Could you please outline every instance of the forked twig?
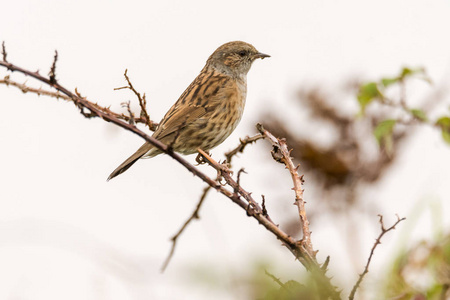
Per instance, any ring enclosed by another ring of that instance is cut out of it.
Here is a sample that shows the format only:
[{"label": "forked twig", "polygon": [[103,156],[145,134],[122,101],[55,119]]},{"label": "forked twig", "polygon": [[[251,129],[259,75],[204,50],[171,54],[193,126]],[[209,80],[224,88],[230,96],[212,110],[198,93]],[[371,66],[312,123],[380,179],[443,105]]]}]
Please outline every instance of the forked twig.
[{"label": "forked twig", "polygon": [[358,279],[354,286],[353,287],[349,296],[349,300],[353,300],[357,290],[359,287],[364,277],[369,271],[369,266],[375,250],[378,245],[381,244],[381,238],[388,232],[396,228],[394,227],[406,219],[405,217],[401,218],[397,215],[397,221],[390,227],[386,229],[383,222],[383,217],[382,215],[378,215],[379,217],[379,221],[381,229],[381,233],[380,234],[375,241],[375,242],[371,249],[369,257],[365,266],[364,271],[360,274]]},{"label": "forked twig", "polygon": [[151,120],[146,108],[146,103],[147,105],[145,93],[141,96],[141,94],[135,89],[128,76],[127,73],[127,68],[124,73],[124,76],[126,80],[128,85],[123,87],[115,88],[114,90],[128,89],[132,91],[136,96],[138,99],[139,104],[141,109],[140,118],[144,120],[143,124],[147,125],[150,130],[155,131],[157,127],[158,124],[154,122]]}]

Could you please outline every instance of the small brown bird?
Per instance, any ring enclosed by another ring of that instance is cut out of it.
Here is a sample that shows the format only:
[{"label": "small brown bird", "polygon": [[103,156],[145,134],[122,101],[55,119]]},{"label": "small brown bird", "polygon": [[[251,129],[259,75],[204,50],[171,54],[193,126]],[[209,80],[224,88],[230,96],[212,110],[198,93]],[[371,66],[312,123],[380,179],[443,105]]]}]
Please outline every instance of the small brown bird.
[{"label": "small brown bird", "polygon": [[[192,154],[197,152],[199,148],[204,151],[208,151],[222,143],[233,131],[240,121],[244,108],[247,89],[247,83],[246,76],[253,62],[259,58],[263,59],[271,56],[259,52],[250,44],[240,41],[233,41],[220,46],[208,59],[204,67],[199,74],[165,115],[158,127],[152,136],[167,145],[171,146],[174,151],[183,154]],[[163,153],[147,141],[132,155],[113,171],[108,178],[109,180],[124,172],[140,158],[149,158]]]}]

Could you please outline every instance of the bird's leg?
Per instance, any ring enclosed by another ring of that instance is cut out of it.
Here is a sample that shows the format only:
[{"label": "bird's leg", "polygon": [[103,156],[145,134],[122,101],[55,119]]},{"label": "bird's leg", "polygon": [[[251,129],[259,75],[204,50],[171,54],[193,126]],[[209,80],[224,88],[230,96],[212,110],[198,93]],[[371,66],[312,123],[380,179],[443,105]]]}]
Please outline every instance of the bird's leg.
[{"label": "bird's leg", "polygon": [[195,159],[195,161],[196,161],[198,165],[202,165],[208,162],[201,153],[198,153],[198,154]]}]

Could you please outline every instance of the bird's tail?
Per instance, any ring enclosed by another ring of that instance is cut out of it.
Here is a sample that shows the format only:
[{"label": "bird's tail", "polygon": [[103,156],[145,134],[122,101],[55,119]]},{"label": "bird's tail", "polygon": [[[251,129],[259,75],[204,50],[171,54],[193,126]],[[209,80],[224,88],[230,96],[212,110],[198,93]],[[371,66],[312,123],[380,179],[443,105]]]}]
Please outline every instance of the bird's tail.
[{"label": "bird's tail", "polygon": [[[135,162],[148,153],[151,149],[155,149],[151,144],[147,143],[145,143],[132,155],[127,159],[112,172],[107,179],[107,181],[108,181],[117,176],[121,174],[130,168]],[[146,155],[149,157],[155,156],[157,153],[153,154]]]}]

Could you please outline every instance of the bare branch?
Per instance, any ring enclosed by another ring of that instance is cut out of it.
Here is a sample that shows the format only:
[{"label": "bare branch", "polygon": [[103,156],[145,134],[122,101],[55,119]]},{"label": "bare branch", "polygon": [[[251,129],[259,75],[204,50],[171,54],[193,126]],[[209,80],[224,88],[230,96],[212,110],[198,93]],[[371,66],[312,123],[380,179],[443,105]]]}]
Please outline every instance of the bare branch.
[{"label": "bare branch", "polygon": [[156,129],[158,124],[152,121],[151,120],[147,111],[146,106],[146,97],[144,93],[142,97],[141,95],[134,87],[131,82],[127,74],[127,68],[124,73],[124,76],[126,80],[128,85],[123,87],[115,88],[114,90],[128,89],[130,90],[137,96],[138,100],[141,109],[140,118],[144,120],[146,121],[144,122],[143,122],[150,130],[155,131]]},{"label": "bare branch", "polygon": [[381,232],[375,241],[374,245],[372,247],[370,254],[363,272],[360,274],[358,280],[353,287],[348,299],[352,300],[354,299],[356,292],[360,285],[364,277],[369,271],[369,266],[375,250],[378,245],[381,244],[381,238],[388,232],[394,229],[396,225],[405,220],[407,218],[400,218],[397,214],[397,221],[390,227],[386,229],[383,222],[383,217],[382,215],[378,215],[379,217],[379,221],[381,229]]},{"label": "bare branch", "polygon": [[173,256],[176,246],[177,240],[181,235],[190,223],[195,219],[199,219],[199,212],[202,205],[208,193],[211,189],[211,186],[206,186],[208,187],[205,187],[198,203],[195,209],[191,215],[185,222],[183,225],[175,235],[171,238],[172,244],[172,246],[168,256],[167,257],[161,269],[161,273],[165,271]]}]

